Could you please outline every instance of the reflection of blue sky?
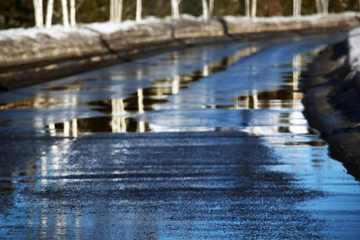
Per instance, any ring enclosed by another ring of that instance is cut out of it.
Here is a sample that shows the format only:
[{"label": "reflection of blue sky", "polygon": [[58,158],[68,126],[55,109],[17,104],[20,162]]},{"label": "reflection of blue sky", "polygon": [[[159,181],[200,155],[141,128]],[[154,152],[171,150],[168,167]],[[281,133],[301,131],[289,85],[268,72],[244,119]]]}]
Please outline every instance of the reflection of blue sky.
[{"label": "reflection of blue sky", "polygon": [[[118,66],[114,66],[58,81],[42,84],[37,86],[5,93],[0,95],[0,102],[24,99],[25,103],[36,108],[36,110],[26,109],[4,110],[0,116],[0,122],[19,127],[33,127],[43,131],[45,126],[50,126],[50,131],[55,123],[64,122],[65,135],[71,131],[77,133],[74,128],[77,124],[76,119],[102,116],[86,103],[93,101],[107,99],[114,101],[112,115],[117,117],[112,120],[114,132],[123,132],[125,117],[132,116],[141,121],[148,121],[150,125],[161,126],[170,131],[169,124],[174,123],[174,130],[179,129],[182,120],[186,129],[199,130],[208,128],[208,123],[213,127],[240,127],[244,125],[244,118],[237,122],[217,117],[216,110],[211,110],[212,106],[233,105],[232,109],[240,109],[255,108],[249,105],[250,101],[258,102],[255,107],[261,108],[270,101],[271,109],[282,109],[287,102],[276,99],[267,99],[266,103],[257,100],[257,93],[266,90],[275,90],[284,85],[284,74],[293,75],[298,75],[297,67],[292,64],[293,58],[301,52],[305,52],[323,44],[322,38],[317,42],[307,41],[284,44],[267,48],[261,48],[268,43],[259,43],[258,46],[238,43],[225,46],[205,47],[170,53]],[[143,98],[143,89],[154,86],[158,89],[158,97],[168,100],[170,103],[154,105],[156,111],[144,112],[142,104]],[[179,78],[182,74],[202,70],[203,80],[192,83],[190,88],[180,90],[182,83]],[[138,97],[138,112],[118,111],[118,103],[135,93]],[[228,70],[209,75],[209,68],[219,61],[223,60],[225,56],[231,56],[226,60],[230,63]],[[249,97],[248,101],[242,101],[234,103],[234,99],[242,96]],[[194,119],[193,109],[200,109],[198,119]],[[164,87],[171,88],[171,95],[162,93]],[[157,83],[155,79],[167,79],[167,83]],[[164,119],[174,118],[174,122],[168,121],[164,124]],[[138,129],[144,129],[142,123]],[[300,98],[293,101],[300,102]],[[224,113],[232,115],[235,113]],[[259,122],[259,126],[264,124]]]},{"label": "reflection of blue sky", "polygon": [[281,138],[270,136],[265,138],[267,143],[271,145],[274,152],[279,159],[279,164],[270,168],[275,171],[284,171],[296,175],[298,179],[298,184],[309,189],[319,190],[324,191],[325,197],[320,199],[309,201],[301,205],[301,209],[312,212],[314,217],[318,219],[332,219],[328,223],[328,232],[336,235],[343,239],[354,239],[354,236],[359,236],[360,232],[360,206],[359,202],[360,196],[360,189],[359,182],[354,180],[351,175],[346,174],[346,170],[340,161],[338,162],[329,157],[328,145],[322,143],[318,135],[306,135],[297,135],[281,136]]},{"label": "reflection of blue sky", "polygon": [[[37,119],[32,125],[44,124],[46,125],[56,122],[70,121],[74,118],[92,117],[99,114],[91,111],[91,107],[86,104],[87,102],[106,99],[122,99],[137,91],[150,86],[153,80],[165,78],[172,78],[176,79],[178,75],[191,72],[202,68],[207,64],[221,59],[225,56],[230,55],[237,49],[244,47],[244,44],[240,43],[226,46],[201,47],[196,49],[192,49],[181,52],[175,52],[137,61],[82,74],[78,76],[23,89],[2,93],[0,95],[0,103],[6,103],[16,101],[23,101],[29,106],[37,109],[35,113]],[[11,120],[12,125],[17,126],[28,126],[34,117],[34,112],[27,109],[7,110],[0,111],[0,121],[4,121]],[[51,91],[43,91],[49,89]]]},{"label": "reflection of blue sky", "polygon": [[[356,211],[351,217],[358,218],[359,185],[348,175],[344,174],[344,168],[328,156],[328,146],[309,127],[302,113],[301,94],[294,92],[289,99],[260,99],[261,93],[268,90],[276,91],[286,86],[296,91],[302,64],[308,57],[300,54],[321,46],[324,42],[320,39],[318,42],[308,41],[264,48],[238,44],[214,47],[206,47],[172,53],[87,73],[71,78],[6,93],[0,94],[0,101],[32,99],[35,109],[22,109],[1,111],[0,120],[11,119],[13,126],[43,130],[45,125],[49,125],[51,135],[56,135],[54,123],[64,123],[63,137],[78,136],[77,119],[105,115],[95,111],[87,103],[91,101],[110,99],[111,103],[112,132],[126,132],[126,117],[131,116],[137,119],[139,132],[145,131],[145,123],[149,124],[152,132],[234,130],[260,136],[262,143],[270,147],[280,164],[269,167],[275,171],[283,171],[296,174],[301,185],[323,190],[332,197],[311,202],[312,206],[304,206],[305,210],[316,209],[320,218],[331,208],[336,220],[342,217],[337,211],[347,210]],[[141,174],[155,172],[172,176],[187,171],[179,165],[171,170],[157,165],[159,169],[151,169],[154,164],[142,165],[140,170],[132,166],[141,162],[132,151],[133,142],[124,140],[107,144],[105,149],[85,137],[90,143],[87,149],[77,145],[78,138],[56,141],[39,154],[35,154],[35,169],[9,177],[15,188],[12,201],[14,211],[0,216],[0,220],[14,226],[25,226],[40,229],[32,238],[39,236],[50,238],[67,235],[69,239],[80,239],[81,235],[106,239],[143,237],[145,232],[155,238],[169,227],[161,224],[161,219],[171,219],[170,213],[158,208],[156,201],[138,201],[130,194],[118,195],[111,201],[100,197],[108,191],[118,191],[134,187],[145,190],[151,188]],[[154,79],[168,79],[159,83],[157,95],[167,99],[168,103],[155,105],[152,111],[144,110],[144,88],[154,85]],[[95,212],[87,205],[86,196],[78,196],[80,206],[62,200],[62,196],[68,194],[76,198],[78,190],[100,195],[98,204],[106,205],[106,212]],[[235,56],[238,51],[248,50],[247,54],[237,56],[234,63],[225,71],[209,74],[209,66],[227,56]],[[181,90],[180,74],[201,70],[204,77]],[[138,107],[135,112],[125,111],[124,100],[134,93]],[[55,194],[49,198],[38,196],[41,201],[24,194],[25,189],[30,192],[42,190]],[[175,187],[182,187],[182,179],[173,177],[170,184]],[[170,183],[165,181],[163,177],[153,178],[161,188]],[[175,203],[160,202],[179,207],[186,196],[179,196]],[[211,222],[196,222],[198,228],[210,228]],[[216,171],[217,166],[199,166],[199,170]],[[47,92],[41,90],[68,85],[66,89]],[[197,179],[188,177],[191,186],[201,187]],[[94,177],[100,177],[92,184],[80,184]],[[162,86],[170,87],[171,94],[164,94]],[[126,179],[135,175],[139,182],[130,182]],[[194,201],[193,209],[201,209],[201,203]],[[168,147],[175,142],[162,142],[162,147]],[[338,199],[342,193],[346,193],[347,200]],[[224,181],[214,188],[233,183]],[[37,178],[34,182],[19,181],[33,178]],[[172,214],[180,213],[184,209],[175,209]],[[111,178],[101,178],[102,174],[109,174]],[[184,222],[173,222],[171,228]],[[100,227],[108,232],[96,232]],[[138,223],[139,229],[129,228]],[[221,208],[220,202],[213,209]],[[102,222],[104,215],[109,222]],[[191,228],[192,221],[185,222]],[[104,185],[113,187],[104,190]],[[144,229],[141,225],[146,225],[150,229]],[[198,147],[206,143],[198,142]]]},{"label": "reflection of blue sky", "polygon": [[[297,130],[307,133],[307,126],[298,126],[306,123],[301,113],[303,109],[301,102],[301,94],[294,92],[292,98],[288,99],[266,99],[266,102],[258,99],[257,94],[264,90],[275,90],[282,87],[287,84],[293,84],[293,90],[297,90],[297,84],[301,59],[298,57],[296,49],[300,48],[295,44],[289,44],[293,49],[289,47],[285,47],[286,55],[281,48],[275,47],[276,51],[264,50],[260,50],[261,53],[254,52],[231,65],[227,71],[219,72],[209,76],[198,82],[193,83],[191,87],[183,90],[177,94],[168,97],[169,103],[156,106],[156,110],[143,115],[140,119],[150,123],[157,129],[161,129],[165,131],[178,130],[183,126],[183,130],[200,130],[216,128],[233,128],[256,127],[260,128],[269,127],[276,127],[294,125],[290,127],[293,131]],[[291,77],[295,76],[292,83],[285,82],[284,75],[289,74]],[[240,96],[249,98],[234,103],[234,99]],[[263,58],[271,60],[265,64]],[[289,113],[289,116],[283,117],[284,113]],[[268,109],[262,109],[266,103]],[[259,109],[258,111],[248,110],[250,109]],[[289,53],[293,53],[293,59]],[[250,108],[250,100],[253,104]],[[291,60],[287,63],[289,56]],[[172,121],[167,121],[167,119],[172,119]]]}]

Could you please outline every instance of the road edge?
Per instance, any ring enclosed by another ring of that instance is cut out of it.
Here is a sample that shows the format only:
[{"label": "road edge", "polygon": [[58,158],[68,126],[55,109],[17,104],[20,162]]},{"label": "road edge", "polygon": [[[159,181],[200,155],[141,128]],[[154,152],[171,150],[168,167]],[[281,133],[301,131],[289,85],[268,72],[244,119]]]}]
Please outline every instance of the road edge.
[{"label": "road edge", "polygon": [[358,70],[355,75],[348,57],[350,48],[348,40],[345,41],[333,44],[323,49],[309,66],[307,71],[303,73],[300,87],[304,94],[303,103],[305,107],[304,114],[308,120],[311,127],[318,129],[323,137],[329,144],[330,155],[344,164],[349,174],[353,175],[358,180],[360,180],[360,107],[356,106],[360,101],[360,92],[356,86],[360,73]]}]

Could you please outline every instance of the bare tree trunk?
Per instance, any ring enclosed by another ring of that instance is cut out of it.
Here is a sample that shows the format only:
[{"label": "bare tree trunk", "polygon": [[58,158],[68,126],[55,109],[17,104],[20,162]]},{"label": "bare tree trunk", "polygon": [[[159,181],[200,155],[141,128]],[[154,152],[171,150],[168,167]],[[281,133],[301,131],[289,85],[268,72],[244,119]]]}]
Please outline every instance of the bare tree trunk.
[{"label": "bare tree trunk", "polygon": [[39,6],[39,20],[41,27],[42,29],[44,24],[43,15],[43,0],[38,0]]},{"label": "bare tree trunk", "polygon": [[35,24],[37,28],[43,28],[44,25],[43,20],[43,5],[42,0],[33,0],[34,9],[35,17]]},{"label": "bare tree trunk", "polygon": [[115,0],[110,0],[110,10],[109,14],[110,16],[109,20],[110,22],[114,22],[114,16],[115,10],[114,12],[115,4]]},{"label": "bare tree trunk", "polygon": [[121,22],[122,18],[123,2],[123,0],[118,0],[118,4],[116,10],[116,17],[115,21],[117,22]]},{"label": "bare tree trunk", "polygon": [[319,5],[320,13],[324,15],[327,15],[328,11],[328,0],[319,0],[319,4],[318,2]]},{"label": "bare tree trunk", "polygon": [[116,22],[117,16],[118,1],[119,0],[113,0],[114,3],[113,8],[113,22]]},{"label": "bare tree trunk", "polygon": [[63,24],[65,27],[69,27],[69,20],[68,13],[67,0],[61,0],[62,8],[63,20]]},{"label": "bare tree trunk", "polygon": [[209,17],[209,11],[208,7],[207,0],[202,0],[203,16],[203,17],[206,21]]},{"label": "bare tree trunk", "polygon": [[53,8],[53,6],[54,0],[48,0],[47,4],[46,19],[46,28],[50,28],[52,25]]},{"label": "bare tree trunk", "polygon": [[137,0],[136,5],[136,21],[141,21],[142,17],[141,15],[142,13],[142,0]]},{"label": "bare tree trunk", "polygon": [[213,15],[214,7],[214,0],[210,0],[209,5],[209,15],[212,16]]},{"label": "bare tree trunk", "polygon": [[180,14],[179,13],[179,1],[177,0],[171,0],[171,1],[172,17],[177,18],[179,18]]},{"label": "bare tree trunk", "polygon": [[250,0],[245,0],[245,15],[248,17],[250,17]]},{"label": "bare tree trunk", "polygon": [[76,25],[76,7],[75,0],[70,0],[70,25],[73,27],[77,26]]},{"label": "bare tree trunk", "polygon": [[123,0],[111,0],[110,3],[110,21],[113,22],[121,22],[122,18]]},{"label": "bare tree trunk", "polygon": [[323,0],[323,14],[326,15],[327,15],[329,11],[328,12],[329,6],[329,0]]},{"label": "bare tree trunk", "polygon": [[252,0],[251,13],[251,17],[254,18],[256,17],[257,7],[257,0]]},{"label": "bare tree trunk", "polygon": [[35,21],[35,25],[37,28],[41,28],[41,23],[39,21],[39,5],[38,0],[33,0],[34,14]]},{"label": "bare tree trunk", "polygon": [[321,1],[323,0],[314,0],[316,1],[316,5],[317,13],[319,14],[323,12],[322,8],[322,4]]},{"label": "bare tree trunk", "polygon": [[301,16],[301,8],[302,0],[293,0],[293,16],[296,17]]}]

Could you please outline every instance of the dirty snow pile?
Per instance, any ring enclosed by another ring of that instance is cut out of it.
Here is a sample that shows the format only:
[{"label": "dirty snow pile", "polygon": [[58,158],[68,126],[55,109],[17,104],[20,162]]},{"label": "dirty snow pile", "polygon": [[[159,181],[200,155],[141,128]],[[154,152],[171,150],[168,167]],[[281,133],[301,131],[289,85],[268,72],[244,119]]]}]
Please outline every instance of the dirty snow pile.
[{"label": "dirty snow pile", "polygon": [[85,36],[96,36],[99,34],[110,34],[119,31],[123,30],[136,29],[140,25],[145,25],[151,23],[158,22],[161,20],[153,17],[149,17],[137,22],[132,20],[124,21],[120,23],[104,22],[100,23],[80,24],[75,28],[69,27],[65,27],[62,25],[54,25],[49,29],[28,28],[26,29],[22,28],[3,30],[0,31],[0,40],[20,40],[24,38],[28,38],[35,39],[40,35],[46,35],[54,39],[63,39],[67,38],[73,34]]},{"label": "dirty snow pile", "polygon": [[145,25],[150,23],[154,23],[161,22],[161,19],[156,18],[151,16],[149,16],[139,21],[127,20],[119,23],[109,22],[98,22],[80,25],[82,28],[89,29],[96,32],[104,34],[110,34],[119,31],[123,30],[136,29],[138,25],[144,24]]},{"label": "dirty snow pile", "polygon": [[80,28],[68,28],[64,27],[61,25],[55,25],[51,27],[53,28],[47,29],[39,29],[34,27],[25,29],[24,28],[20,28],[4,30],[0,31],[0,40],[22,40],[25,38],[36,39],[41,35],[45,35],[50,37],[54,39],[63,39],[67,38],[72,34],[76,34],[89,36],[93,36],[97,35],[93,32],[89,30]]},{"label": "dirty snow pile", "polygon": [[320,20],[328,19],[329,20],[332,18],[337,18],[339,19],[343,17],[343,18],[350,17],[355,17],[359,16],[359,14],[355,12],[344,12],[340,14],[334,13],[329,13],[328,15],[318,14],[306,15],[302,15],[297,17],[289,16],[283,16],[261,17],[251,18],[244,16],[239,17],[237,16],[225,16],[224,19],[228,21],[233,21],[238,19],[242,19],[245,21],[260,22],[281,23],[297,22],[306,21],[316,23]]},{"label": "dirty snow pile", "polygon": [[350,32],[349,37],[349,54],[350,62],[354,71],[356,71],[360,72],[360,27],[357,27]]}]

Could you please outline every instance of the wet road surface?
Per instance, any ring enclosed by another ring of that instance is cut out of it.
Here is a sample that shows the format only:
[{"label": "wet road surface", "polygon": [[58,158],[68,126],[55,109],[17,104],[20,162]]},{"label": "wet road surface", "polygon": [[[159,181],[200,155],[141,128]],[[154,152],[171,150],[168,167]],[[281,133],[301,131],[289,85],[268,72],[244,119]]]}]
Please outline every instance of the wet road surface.
[{"label": "wet road surface", "polygon": [[111,67],[52,82],[0,94],[0,239],[255,239],[358,239],[360,235],[360,184],[347,173],[342,164],[329,157],[328,147],[316,130],[310,128],[302,113],[301,94],[298,89],[301,73],[321,47],[344,36],[322,35],[200,47],[164,54],[134,62]]}]

